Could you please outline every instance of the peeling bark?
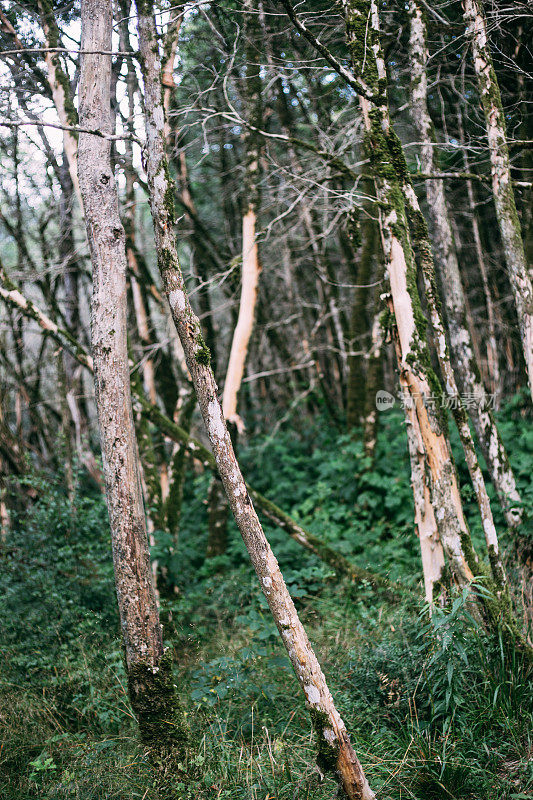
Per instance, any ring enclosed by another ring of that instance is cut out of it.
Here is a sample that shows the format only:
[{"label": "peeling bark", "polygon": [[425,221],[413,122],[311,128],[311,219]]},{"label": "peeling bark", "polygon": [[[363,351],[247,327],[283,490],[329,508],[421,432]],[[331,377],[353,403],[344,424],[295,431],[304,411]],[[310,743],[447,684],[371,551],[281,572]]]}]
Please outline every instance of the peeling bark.
[{"label": "peeling bark", "polygon": [[[452,410],[459,432],[480,512],[494,579],[501,589],[505,583],[505,575],[499,552],[498,538],[483,475],[478,462],[473,440],[448,354],[443,322],[440,313],[433,271],[433,261],[427,229],[412,186],[404,179],[404,193],[410,213],[416,224],[413,240],[419,251],[436,348],[448,396],[454,399]],[[465,301],[447,210],[442,182],[428,180],[426,184],[429,205],[434,224],[437,256],[436,263],[441,269],[444,301],[449,317],[450,340],[464,386],[478,390],[480,400],[485,401],[484,389],[476,369],[471,340],[467,329]],[[412,93],[413,115],[422,140],[421,157],[423,170],[431,175],[434,171],[431,123],[427,106],[427,83],[426,74],[427,50],[425,28],[421,9],[415,0],[411,0],[409,7],[411,22],[410,49],[413,72]]]},{"label": "peeling bark", "polygon": [[415,523],[420,544],[426,602],[431,604],[436,600],[435,593],[435,586],[441,583],[445,566],[444,551],[440,540],[428,484],[425,477],[427,466],[427,462],[424,444],[414,407],[409,401],[408,388],[402,379],[400,382],[404,393],[406,424],[408,445],[411,467],[411,480],[415,509]]},{"label": "peeling bark", "polygon": [[372,101],[360,95],[360,104],[366,132],[366,142],[376,186],[376,195],[380,205],[380,224],[385,262],[391,289],[392,305],[398,333],[397,354],[401,380],[408,391],[416,415],[427,460],[431,498],[440,537],[453,577],[460,586],[472,581],[478,557],[467,558],[462,542],[468,543],[468,555],[473,554],[468,528],[464,518],[455,468],[441,419],[432,406],[433,391],[441,392],[438,381],[431,369],[426,338],[426,321],[422,314],[416,281],[416,265],[412,248],[402,181],[406,179],[407,171],[400,143],[391,127],[386,99],[382,93],[386,84],[386,70],[379,42],[379,19],[377,6],[374,1],[360,3],[355,0],[344,0],[348,44],[355,74],[373,97]]}]

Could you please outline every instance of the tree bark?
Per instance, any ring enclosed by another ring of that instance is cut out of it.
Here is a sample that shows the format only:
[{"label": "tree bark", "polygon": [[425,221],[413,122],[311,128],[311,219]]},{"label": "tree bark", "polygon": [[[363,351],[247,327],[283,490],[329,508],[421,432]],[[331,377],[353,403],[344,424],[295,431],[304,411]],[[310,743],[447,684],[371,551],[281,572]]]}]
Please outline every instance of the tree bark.
[{"label": "tree bark", "polygon": [[[446,421],[441,409],[430,407],[442,400],[442,388],[430,365],[426,336],[427,323],[422,313],[416,280],[417,266],[413,249],[414,244],[419,259],[438,357],[448,396],[458,396],[448,356],[434,278],[432,251],[426,222],[420,211],[407,166],[402,146],[390,123],[386,93],[386,69],[379,41],[379,19],[377,3],[373,0],[363,4],[354,0],[345,0],[348,41],[356,75],[363,85],[359,95],[367,136],[367,146],[376,181],[377,196],[380,206],[383,246],[390,282],[394,316],[398,331],[398,361],[401,374],[415,408],[429,467],[431,499],[440,536],[450,569],[459,585],[466,585],[475,576],[483,576],[488,582],[489,592],[475,601],[493,630],[501,630],[507,643],[518,645],[530,659],[533,651],[524,640],[512,610],[488,499],[463,407],[459,403],[453,410],[482,519],[493,578],[488,573],[486,566],[477,556],[463,513],[456,471],[445,429]],[[373,53],[373,60],[366,57],[367,51]]]},{"label": "tree bark", "polygon": [[364,422],[366,388],[364,367],[365,361],[365,356],[364,352],[369,328],[368,319],[368,303],[370,295],[370,283],[373,275],[378,241],[376,221],[372,217],[374,204],[365,203],[362,212],[365,216],[361,226],[361,235],[362,241],[359,264],[357,271],[357,285],[354,291],[352,305],[350,331],[350,349],[357,352],[351,353],[348,359],[347,414],[348,430]]},{"label": "tree bark", "polygon": [[[428,179],[426,183],[426,195],[434,234],[435,262],[443,290],[442,295],[448,324],[447,329],[453,358],[461,391],[473,395],[474,402],[468,404],[469,413],[488,465],[493,483],[501,502],[508,524],[516,528],[520,522],[520,498],[504,446],[498,431],[475,360],[471,338],[468,327],[465,297],[446,204],[443,181]],[[433,128],[427,104],[427,82],[426,67],[428,55],[425,24],[422,10],[416,0],[411,0],[409,5],[410,19],[410,46],[412,113],[421,143],[420,157],[422,171],[431,176],[436,170],[432,133]]]},{"label": "tree bark", "polygon": [[521,229],[516,207],[514,192],[511,180],[510,163],[505,120],[499,87],[489,47],[482,0],[463,0],[464,16],[472,46],[474,67],[477,79],[479,93],[484,112],[491,167],[492,188],[497,218],[517,313],[522,346],[530,390],[533,398],[533,288],[526,261]]},{"label": "tree bark", "polygon": [[431,604],[435,601],[436,587],[442,582],[445,564],[444,551],[440,540],[428,483],[425,477],[427,466],[427,459],[423,440],[414,406],[410,401],[408,387],[402,378],[400,384],[404,393],[404,398],[408,446],[411,466],[411,480],[415,509],[415,523],[420,544],[426,602]]},{"label": "tree bark", "polygon": [[[119,216],[117,191],[110,163],[110,140],[89,134],[81,134],[79,144],[79,175],[93,270],[92,331],[96,399],[101,439],[107,502],[111,529],[115,578],[130,700],[138,722],[143,740],[159,757],[175,749],[181,756],[187,736],[173,683],[170,651],[164,650],[151,570],[141,488],[131,401],[127,345],[126,308],[126,274],[125,233]],[[108,134],[112,132],[110,103],[111,57],[102,53],[111,51],[112,10],[110,0],[82,0],[82,50],[80,90],[80,117],[82,126]]]},{"label": "tree bark", "polygon": [[385,262],[391,289],[393,311],[398,332],[397,356],[401,379],[408,391],[415,410],[427,460],[431,498],[443,547],[454,579],[461,587],[473,579],[475,564],[469,564],[462,541],[470,542],[470,535],[464,518],[455,468],[441,419],[433,407],[433,388],[440,392],[440,385],[430,366],[426,333],[426,321],[422,314],[416,280],[417,269],[411,245],[405,202],[397,170],[405,170],[401,145],[391,127],[384,89],[386,82],[386,71],[378,40],[379,22],[377,6],[372,2],[358,3],[353,0],[344,0],[348,45],[351,54],[354,72],[365,85],[365,90],[373,99],[360,95],[360,104],[366,131],[366,142],[376,185],[376,194],[380,207],[380,224]]},{"label": "tree bark", "polygon": [[319,742],[319,753],[330,768],[337,770],[344,789],[350,798],[374,798],[351,744],[345,726],[334,704],[322,671],[299,618],[280,571],[278,564],[262,529],[237,462],[217,394],[217,388],[209,362],[209,354],[201,333],[199,321],[189,302],[178,261],[173,230],[172,192],[164,146],[164,116],[161,99],[161,64],[151,3],[138,0],[138,31],[143,70],[146,135],[146,167],[158,260],[164,288],[183,347],[219,472],[233,513],[270,608],[311,711]]}]

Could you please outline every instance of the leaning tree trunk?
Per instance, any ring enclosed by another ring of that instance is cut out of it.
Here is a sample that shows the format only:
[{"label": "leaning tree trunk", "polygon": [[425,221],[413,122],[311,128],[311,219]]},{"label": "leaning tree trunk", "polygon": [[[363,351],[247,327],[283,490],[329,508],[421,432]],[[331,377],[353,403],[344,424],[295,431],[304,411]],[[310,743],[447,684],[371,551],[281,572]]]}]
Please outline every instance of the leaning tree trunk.
[{"label": "leaning tree trunk", "polygon": [[472,45],[474,68],[476,73],[479,93],[484,112],[491,166],[492,188],[497,218],[518,318],[519,327],[530,390],[533,398],[533,288],[526,261],[521,229],[516,207],[511,175],[505,120],[499,87],[487,38],[487,32],[482,0],[463,0],[464,15]]},{"label": "leaning tree trunk", "polygon": [[144,1],[138,3],[138,34],[143,69],[146,135],[146,167],[157,254],[163,285],[183,347],[219,472],[231,508],[270,608],[311,711],[319,742],[319,752],[328,767],[338,772],[343,786],[349,798],[374,798],[350,742],[345,725],[335,706],[319,664],[310,644],[252,503],[235,456],[218,397],[216,385],[209,361],[209,353],[202,336],[199,321],[190,304],[178,260],[173,230],[173,214],[172,193],[165,150],[164,123],[160,74],[161,66],[152,5]]},{"label": "leaning tree trunk", "polygon": [[[443,289],[442,296],[446,313],[450,345],[461,391],[473,394],[475,402],[468,405],[469,413],[490,471],[492,481],[497,492],[509,525],[515,528],[520,522],[520,500],[513,472],[508,460],[504,445],[500,437],[475,361],[471,338],[466,319],[466,302],[453,239],[442,181],[427,179],[426,192],[429,212],[434,232],[435,262]],[[420,154],[422,171],[431,176],[435,171],[434,141],[432,135],[433,128],[427,104],[427,82],[426,67],[428,55],[425,24],[422,10],[416,0],[411,0],[409,7],[411,25],[410,32],[411,96],[411,109],[421,144]]]},{"label": "leaning tree trunk", "polygon": [[151,571],[131,402],[126,329],[126,274],[125,233],[119,216],[117,190],[110,164],[111,113],[110,109],[112,8],[109,0],[82,0],[82,23],[80,97],[80,118],[83,127],[99,131],[102,135],[81,134],[79,144],[79,178],[85,209],[87,231],[93,268],[92,337],[96,399],[100,429],[107,500],[111,530],[115,578],[130,699],[144,741],[158,757],[172,750],[182,756],[187,737],[173,682],[171,653],[164,650]]}]

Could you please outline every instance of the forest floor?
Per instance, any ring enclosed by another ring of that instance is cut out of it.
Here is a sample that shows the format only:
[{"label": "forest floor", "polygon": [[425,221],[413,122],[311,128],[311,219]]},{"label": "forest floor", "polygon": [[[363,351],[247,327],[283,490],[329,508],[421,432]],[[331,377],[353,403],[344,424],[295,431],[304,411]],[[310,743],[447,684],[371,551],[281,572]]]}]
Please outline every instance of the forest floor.
[{"label": "forest floor", "polygon": [[[394,602],[365,586],[350,585],[280,531],[267,526],[267,532],[368,778],[381,800],[525,800],[533,795],[532,684],[518,655],[485,636],[470,617],[465,597],[458,597],[452,607],[429,618],[423,606],[420,558],[412,521],[413,513],[405,435],[399,414],[383,414],[378,451],[374,466],[362,455],[360,442],[329,428],[322,420],[257,441],[242,449],[243,467],[251,483],[356,563],[413,587],[413,601]],[[0,793],[3,800],[155,800],[154,777],[139,744],[127,696],[118,629],[106,511],[103,498],[81,483],[75,504],[69,505],[61,476],[28,475],[36,494],[32,507],[17,515],[0,557]],[[158,532],[155,554],[179,590],[162,601],[167,645],[174,647],[176,683],[196,742],[191,762],[197,777],[187,785],[177,781],[174,798],[257,800],[328,800],[336,796],[336,782],[317,771],[312,727],[293,674],[235,528],[231,525],[227,554],[206,561],[207,518],[205,501],[210,475],[190,473],[186,484],[179,551],[172,554],[168,534]],[[523,398],[517,397],[501,413],[501,426],[529,513],[532,509],[533,422],[523,410]],[[525,613],[511,541],[503,537],[520,615]],[[466,475],[462,475],[465,504],[476,542],[482,543]]]}]

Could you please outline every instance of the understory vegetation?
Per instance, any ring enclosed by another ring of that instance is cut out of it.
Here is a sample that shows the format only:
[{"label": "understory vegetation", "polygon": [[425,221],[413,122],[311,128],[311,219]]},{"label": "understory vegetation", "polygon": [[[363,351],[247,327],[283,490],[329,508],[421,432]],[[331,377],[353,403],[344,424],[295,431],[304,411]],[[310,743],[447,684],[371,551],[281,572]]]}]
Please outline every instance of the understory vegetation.
[{"label": "understory vegetation", "polygon": [[[268,535],[370,781],[382,800],[408,800],[527,800],[533,790],[531,676],[518,653],[508,651],[497,636],[487,636],[470,615],[468,590],[430,617],[420,601],[422,576],[418,543],[414,533],[408,458],[400,412],[381,413],[378,447],[372,467],[355,433],[351,438],[317,422],[294,420],[272,440],[257,438],[240,450],[246,477],[265,494],[273,483],[288,512],[359,565],[380,572],[414,590],[397,601],[375,592],[370,586],[350,584],[276,528],[268,527]],[[80,478],[74,500],[69,502],[62,477],[29,471],[24,480],[33,497],[32,505],[13,514],[11,534],[1,553],[0,584],[0,786],[3,800],[128,800],[157,798],[154,774],[140,744],[128,698],[114,590],[109,532],[104,497]],[[291,668],[233,522],[227,554],[205,560],[207,525],[206,495],[211,475],[189,464],[178,550],[174,553],[167,535],[157,531],[153,554],[170,590],[162,589],[161,606],[166,645],[175,651],[175,682],[195,740],[186,784],[175,770],[169,795],[175,798],[283,800],[325,800],[336,796],[336,782],[316,769],[314,734]],[[533,507],[530,465],[533,452],[533,425],[524,394],[509,401],[500,416],[502,438],[512,444],[512,461],[527,512]],[[514,598],[518,618],[523,621],[528,601],[514,557],[507,560],[514,586],[523,588]],[[476,520],[473,497],[463,497],[470,520]],[[507,555],[514,554],[514,541],[501,537]],[[473,525],[473,539],[481,538],[481,529]],[[481,581],[471,591],[485,591]]]}]

